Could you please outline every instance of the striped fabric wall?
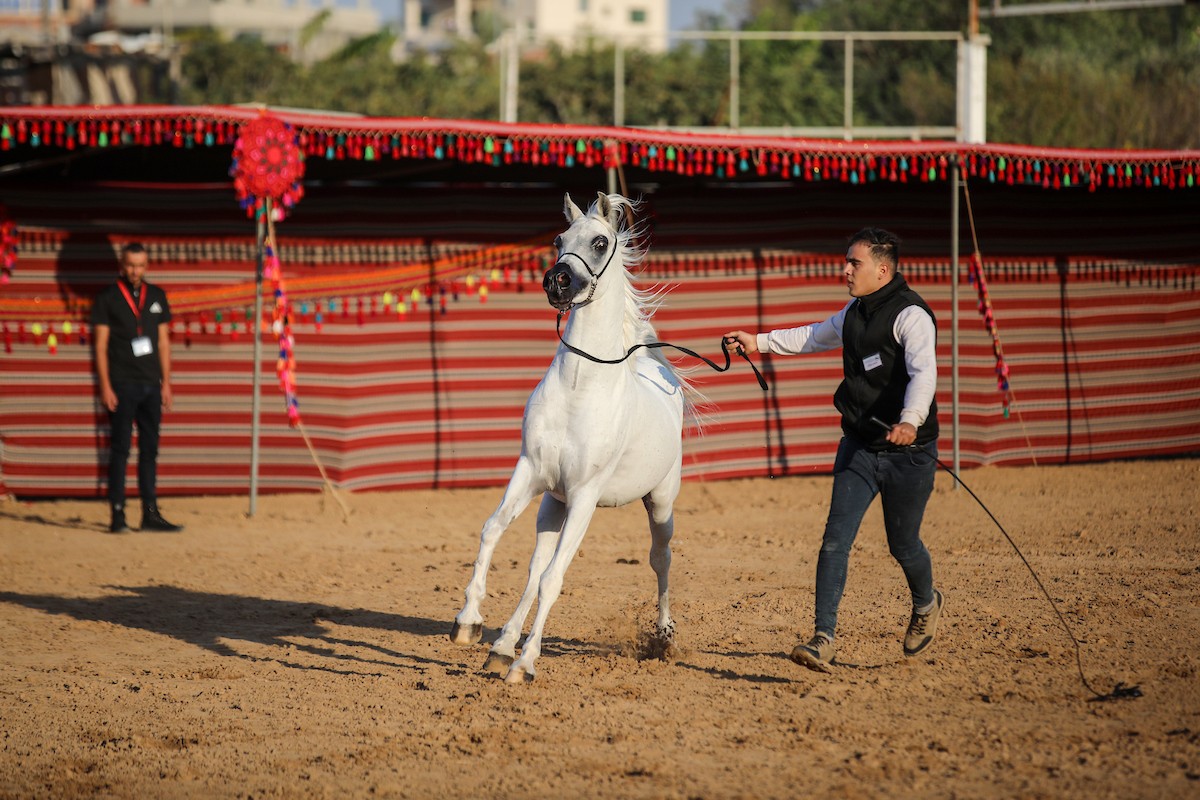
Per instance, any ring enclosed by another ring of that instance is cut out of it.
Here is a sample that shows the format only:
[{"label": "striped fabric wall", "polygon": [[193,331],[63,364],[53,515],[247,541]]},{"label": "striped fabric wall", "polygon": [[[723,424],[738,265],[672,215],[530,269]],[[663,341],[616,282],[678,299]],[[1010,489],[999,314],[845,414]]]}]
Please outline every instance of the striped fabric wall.
[{"label": "striped fabric wall", "polygon": [[[977,312],[973,286],[960,285],[960,446],[963,465],[1077,462],[1200,452],[1200,263],[1185,261],[1188,209],[1159,209],[1123,232],[1115,214],[1099,214],[1095,226],[1060,241],[1071,220],[1040,221],[1039,203],[1003,205],[994,196],[977,199],[986,275],[1016,398],[1007,419],[996,386],[992,341]],[[332,482],[346,490],[501,485],[518,454],[522,405],[556,350],[555,317],[539,287],[541,256],[526,257],[493,283],[486,302],[454,285],[445,310],[422,302],[401,318],[371,297],[348,297],[317,326],[311,310],[294,321],[298,394],[306,430]],[[654,244],[640,279],[673,287],[655,320],[662,339],[719,358],[719,335],[730,328],[765,329],[821,319],[845,303],[839,247],[861,220],[886,218],[906,239],[905,273],[939,316],[943,453],[950,453],[950,268],[944,240],[945,197],[928,192],[888,211],[862,208],[861,195],[831,193],[781,204],[779,194],[739,190],[733,219],[728,199],[715,193],[658,194],[650,205]],[[22,232],[22,259],[2,297],[87,299],[114,276],[113,242],[141,237],[152,249],[151,278],[174,293],[245,282],[253,273],[253,231],[229,201],[227,187],[102,186],[69,196],[32,186],[5,196]],[[345,274],[512,241],[552,237],[561,227],[561,188],[537,191],[358,195],[356,191],[313,193],[280,230],[284,268],[290,280]],[[0,360],[0,476],[7,491],[23,496],[101,496],[108,425],[95,400],[87,326],[76,325],[53,356],[27,325],[4,321],[8,345]],[[722,375],[684,358],[709,404],[704,432],[689,431],[684,445],[688,480],[827,472],[839,433],[831,396],[840,376],[840,353],[760,360],[771,391],[761,392],[743,361]],[[252,346],[241,307],[226,311],[222,323],[181,312],[174,327],[176,408],[164,421],[159,482],[161,494],[245,493],[249,486]],[[300,433],[289,427],[274,376],[274,341],[264,339],[259,489],[265,492],[318,489],[323,482]],[[236,338],[229,320],[242,322]]]}]

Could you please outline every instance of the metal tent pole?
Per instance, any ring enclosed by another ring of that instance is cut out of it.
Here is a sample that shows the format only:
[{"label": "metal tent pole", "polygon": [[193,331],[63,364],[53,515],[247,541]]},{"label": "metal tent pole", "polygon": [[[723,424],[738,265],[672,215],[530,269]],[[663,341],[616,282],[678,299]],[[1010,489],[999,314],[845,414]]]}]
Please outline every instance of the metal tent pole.
[{"label": "metal tent pole", "polygon": [[959,270],[959,219],[960,215],[959,202],[960,178],[957,158],[953,166],[952,193],[951,267],[951,367],[953,466],[956,475],[960,468],[959,383]]}]

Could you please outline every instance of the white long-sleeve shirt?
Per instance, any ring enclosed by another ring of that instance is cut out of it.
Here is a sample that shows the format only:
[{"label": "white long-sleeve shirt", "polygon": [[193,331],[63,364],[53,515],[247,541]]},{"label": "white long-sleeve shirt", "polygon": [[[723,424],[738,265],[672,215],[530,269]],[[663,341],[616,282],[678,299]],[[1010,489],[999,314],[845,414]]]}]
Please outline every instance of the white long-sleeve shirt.
[{"label": "white long-sleeve shirt", "polygon": [[[910,379],[905,391],[904,402],[899,423],[908,423],[918,429],[925,421],[936,392],[937,372],[936,345],[936,329],[932,317],[920,306],[913,305],[902,310],[896,317],[893,327],[893,336],[903,349],[906,369]],[[843,327],[846,313],[852,303],[853,299],[836,314],[821,322],[793,328],[779,329],[757,334],[758,351],[781,355],[794,355],[827,351],[841,347],[843,343]]]}]

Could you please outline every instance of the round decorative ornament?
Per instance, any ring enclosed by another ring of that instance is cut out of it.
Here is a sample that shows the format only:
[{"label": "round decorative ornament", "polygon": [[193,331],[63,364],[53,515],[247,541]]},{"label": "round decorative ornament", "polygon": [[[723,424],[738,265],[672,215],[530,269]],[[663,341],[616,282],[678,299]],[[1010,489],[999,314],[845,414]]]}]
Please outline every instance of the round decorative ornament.
[{"label": "round decorative ornament", "polygon": [[230,170],[239,202],[252,218],[270,199],[274,220],[281,220],[303,195],[302,181],[305,169],[304,155],[297,143],[297,137],[291,126],[277,118],[265,114],[243,124],[233,149],[233,160]]}]

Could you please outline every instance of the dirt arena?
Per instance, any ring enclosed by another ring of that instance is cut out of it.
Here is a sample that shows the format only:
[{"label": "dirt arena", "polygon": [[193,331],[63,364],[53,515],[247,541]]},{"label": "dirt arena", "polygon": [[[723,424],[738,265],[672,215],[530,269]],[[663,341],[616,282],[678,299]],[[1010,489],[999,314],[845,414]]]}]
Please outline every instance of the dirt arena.
[{"label": "dirt arena", "polygon": [[1143,696],[1097,703],[1081,680],[1073,644],[1025,567],[987,515],[942,472],[926,518],[925,537],[948,605],[938,641],[926,656],[904,660],[900,642],[910,611],[901,572],[887,553],[876,503],[857,542],[840,620],[838,666],[829,676],[804,670],[785,658],[799,637],[811,634],[812,582],[830,483],[829,476],[685,484],[678,508],[671,590],[680,651],[668,662],[639,657],[654,615],[654,582],[641,506],[598,512],[551,617],[535,683],[513,686],[477,670],[522,587],[532,542],[532,509],[517,522],[500,545],[490,578],[485,643],[461,649],[446,638],[475,556],[480,526],[500,498],[500,489],[359,494],[346,497],[349,520],[329,495],[262,496],[251,520],[247,498],[166,498],[164,513],[187,527],[183,534],[107,534],[106,506],[95,501],[0,502],[0,798],[270,798],[423,797],[768,798],[814,797],[1193,798],[1200,795],[1200,459],[1179,459],[1081,466],[970,470],[963,477],[1020,546],[1080,641],[1083,676],[1096,692],[1137,685]]}]

